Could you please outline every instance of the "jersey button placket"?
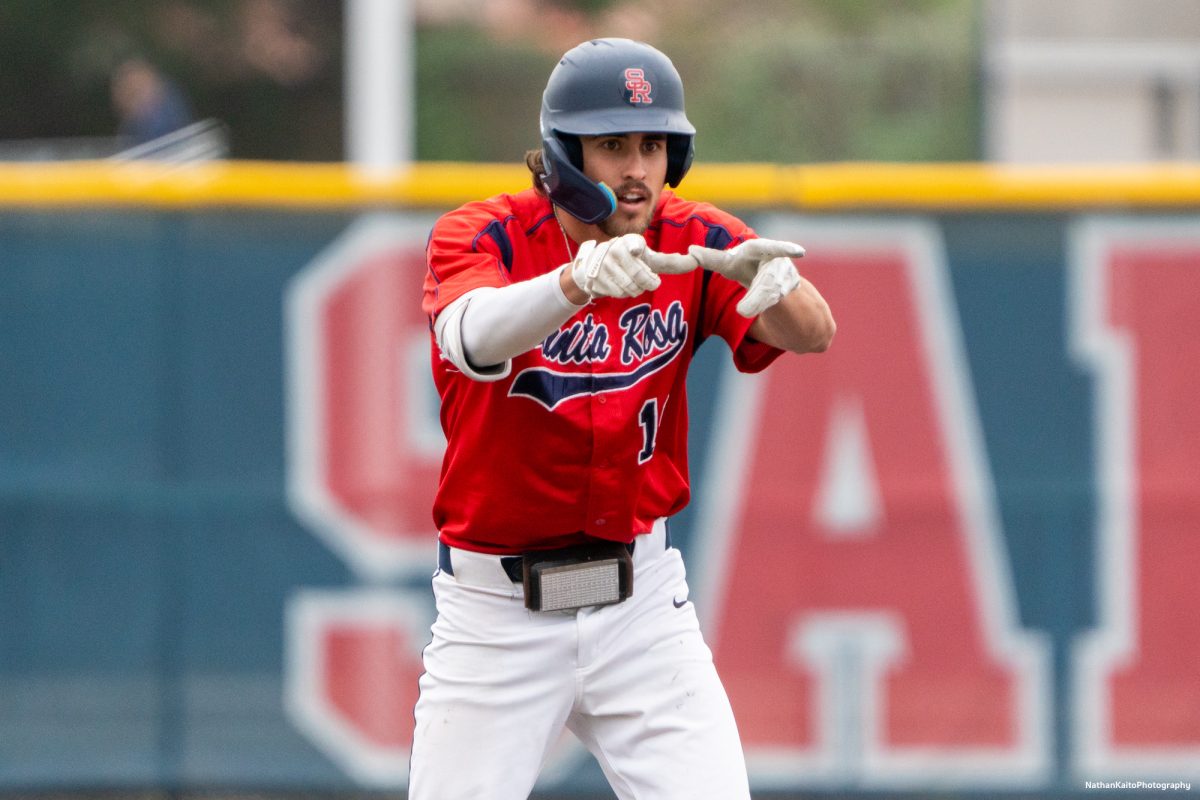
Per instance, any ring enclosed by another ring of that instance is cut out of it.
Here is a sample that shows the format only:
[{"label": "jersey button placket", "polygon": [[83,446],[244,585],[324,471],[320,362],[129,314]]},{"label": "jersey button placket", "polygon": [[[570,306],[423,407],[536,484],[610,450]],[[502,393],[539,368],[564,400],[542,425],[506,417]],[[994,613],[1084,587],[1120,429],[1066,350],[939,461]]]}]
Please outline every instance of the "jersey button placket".
[{"label": "jersey button placket", "polygon": [[[611,505],[615,471],[611,452],[615,438],[611,429],[615,417],[619,416],[619,402],[614,405],[604,393],[591,394],[592,440],[591,479],[588,509],[588,517],[594,529],[604,530],[608,523],[608,518],[612,513]],[[593,363],[592,370],[601,368]]]},{"label": "jersey button placket", "polygon": [[[604,488],[607,482],[603,470],[605,460],[602,455],[604,445],[605,433],[602,429],[606,419],[600,400],[604,397],[595,392],[595,383],[587,399],[590,419],[591,436],[590,468],[586,504],[586,518],[592,527],[603,525],[603,499],[605,495]],[[598,368],[593,362],[589,367],[594,371]]]}]

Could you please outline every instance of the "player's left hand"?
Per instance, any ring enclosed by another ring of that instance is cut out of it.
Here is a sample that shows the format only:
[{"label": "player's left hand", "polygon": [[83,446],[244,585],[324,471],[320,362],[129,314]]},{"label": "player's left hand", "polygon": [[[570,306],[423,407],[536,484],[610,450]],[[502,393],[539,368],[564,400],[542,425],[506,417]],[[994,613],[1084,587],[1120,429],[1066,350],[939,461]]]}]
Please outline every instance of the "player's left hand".
[{"label": "player's left hand", "polygon": [[802,246],[789,242],[766,239],[752,239],[727,250],[720,250],[694,245],[689,248],[689,253],[700,265],[735,281],[747,288],[747,292],[737,306],[738,313],[747,318],[753,318],[777,303],[800,285],[800,278],[792,259],[804,256],[806,251]]}]

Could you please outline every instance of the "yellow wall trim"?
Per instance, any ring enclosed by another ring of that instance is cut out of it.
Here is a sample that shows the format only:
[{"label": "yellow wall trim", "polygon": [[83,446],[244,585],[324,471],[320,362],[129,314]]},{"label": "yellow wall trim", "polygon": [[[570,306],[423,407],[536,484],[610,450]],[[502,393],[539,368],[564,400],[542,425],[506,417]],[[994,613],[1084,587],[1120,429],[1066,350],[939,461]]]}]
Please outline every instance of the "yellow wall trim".
[{"label": "yellow wall trim", "polygon": [[[679,194],[735,208],[773,208],[824,211],[861,209],[904,210],[1065,209],[1119,207],[1200,207],[1200,164],[1006,166],[978,164],[914,164],[846,163],[797,166],[768,164],[699,164],[680,187]],[[449,208],[470,200],[527,188],[530,175],[522,164],[421,163],[382,179],[368,180],[344,164],[233,161],[194,165],[103,162],[0,163],[0,207],[78,207],[138,206],[158,208],[241,206],[268,208],[332,208],[383,205]]]}]

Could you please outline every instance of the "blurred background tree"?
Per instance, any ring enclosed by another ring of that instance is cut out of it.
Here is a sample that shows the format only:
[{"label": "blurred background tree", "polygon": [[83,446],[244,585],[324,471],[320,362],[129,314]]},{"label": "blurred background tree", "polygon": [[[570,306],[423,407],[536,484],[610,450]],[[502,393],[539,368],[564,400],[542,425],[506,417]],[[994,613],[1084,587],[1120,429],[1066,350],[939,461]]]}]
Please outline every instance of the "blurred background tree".
[{"label": "blurred background tree", "polygon": [[[537,114],[546,77],[562,51],[592,36],[618,35],[647,40],[670,54],[684,77],[700,158],[708,161],[965,160],[979,157],[979,0],[748,0],[738,4],[708,0],[413,0],[416,15],[417,157],[424,160],[514,161],[537,140]],[[216,118],[229,126],[233,158],[328,161],[342,159],[342,3],[331,0],[6,0],[0,7],[0,140],[110,136],[119,124],[110,97],[111,72],[126,57],[138,54],[157,66],[183,89],[199,118]]]}]

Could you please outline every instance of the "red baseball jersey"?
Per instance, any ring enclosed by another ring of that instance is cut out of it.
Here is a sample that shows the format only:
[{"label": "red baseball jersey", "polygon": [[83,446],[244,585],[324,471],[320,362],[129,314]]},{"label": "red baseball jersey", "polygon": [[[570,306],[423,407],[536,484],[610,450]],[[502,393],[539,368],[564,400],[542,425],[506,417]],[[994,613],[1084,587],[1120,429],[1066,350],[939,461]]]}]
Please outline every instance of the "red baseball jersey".
[{"label": "red baseball jersey", "polygon": [[[740,285],[706,269],[682,275],[664,275],[659,289],[631,298],[596,298],[535,348],[514,358],[510,375],[496,382],[480,382],[464,376],[432,346],[433,377],[441,399],[441,421],[447,443],[433,514],[442,540],[451,546],[488,553],[510,554],[577,544],[589,536],[626,542],[649,530],[654,519],[679,512],[688,502],[686,374],[695,350],[714,333],[729,343],[737,369],[751,373],[763,369],[783,352],[747,337],[751,322],[734,309],[745,290]],[[431,321],[453,300],[478,287],[499,287],[545,274],[571,260],[577,246],[568,244],[546,197],[532,189],[465,205],[437,221],[428,243],[423,308]],[[724,250],[756,235],[745,223],[711,205],[686,201],[665,190],[645,236],[650,247],[664,253],[685,253],[692,243]]]}]

